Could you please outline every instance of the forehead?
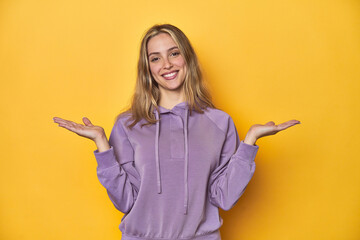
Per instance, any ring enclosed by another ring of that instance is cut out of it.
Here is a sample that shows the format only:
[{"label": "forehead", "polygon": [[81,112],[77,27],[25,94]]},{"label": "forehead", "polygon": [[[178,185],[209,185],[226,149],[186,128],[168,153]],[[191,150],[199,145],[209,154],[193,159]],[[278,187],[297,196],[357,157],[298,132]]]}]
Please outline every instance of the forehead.
[{"label": "forehead", "polygon": [[148,53],[155,52],[163,52],[168,50],[169,48],[176,47],[177,45],[170,35],[166,33],[159,33],[159,34],[153,37],[148,41],[147,46]]}]

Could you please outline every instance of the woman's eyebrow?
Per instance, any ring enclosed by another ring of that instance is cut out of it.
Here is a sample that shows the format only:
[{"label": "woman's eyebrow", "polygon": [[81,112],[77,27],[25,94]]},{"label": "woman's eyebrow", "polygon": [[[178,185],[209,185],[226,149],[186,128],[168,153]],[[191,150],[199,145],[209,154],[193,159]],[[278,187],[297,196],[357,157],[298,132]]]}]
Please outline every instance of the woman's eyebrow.
[{"label": "woman's eyebrow", "polygon": [[[170,48],[166,51],[170,51],[179,47],[175,46]],[[153,52],[149,54],[148,57],[153,54],[158,54],[161,52]]]}]

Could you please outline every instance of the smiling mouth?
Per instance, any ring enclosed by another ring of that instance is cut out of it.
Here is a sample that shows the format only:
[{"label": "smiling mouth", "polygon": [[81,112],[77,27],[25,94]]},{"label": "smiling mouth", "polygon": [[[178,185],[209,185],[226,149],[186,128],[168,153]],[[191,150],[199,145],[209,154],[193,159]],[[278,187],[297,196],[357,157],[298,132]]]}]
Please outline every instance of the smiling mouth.
[{"label": "smiling mouth", "polygon": [[171,80],[175,78],[176,78],[176,77],[178,73],[178,71],[175,71],[167,74],[161,75],[167,80]]}]

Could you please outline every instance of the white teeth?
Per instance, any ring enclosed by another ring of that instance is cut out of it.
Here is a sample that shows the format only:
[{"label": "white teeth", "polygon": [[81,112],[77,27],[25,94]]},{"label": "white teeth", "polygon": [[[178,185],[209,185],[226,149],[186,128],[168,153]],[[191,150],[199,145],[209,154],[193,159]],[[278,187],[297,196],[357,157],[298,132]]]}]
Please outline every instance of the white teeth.
[{"label": "white teeth", "polygon": [[170,77],[174,76],[177,72],[172,72],[172,73],[164,75],[164,77]]}]

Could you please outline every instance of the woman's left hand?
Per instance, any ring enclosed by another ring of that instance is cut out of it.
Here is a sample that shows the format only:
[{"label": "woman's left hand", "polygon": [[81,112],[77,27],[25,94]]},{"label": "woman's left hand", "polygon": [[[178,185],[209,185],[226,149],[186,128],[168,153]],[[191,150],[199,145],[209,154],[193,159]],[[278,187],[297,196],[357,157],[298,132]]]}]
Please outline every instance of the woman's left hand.
[{"label": "woman's left hand", "polygon": [[251,145],[254,145],[257,139],[258,139],[265,136],[273,135],[279,132],[297,124],[300,124],[300,121],[296,120],[291,120],[277,125],[272,121],[269,122],[263,125],[259,124],[252,125],[248,132],[243,142]]}]

